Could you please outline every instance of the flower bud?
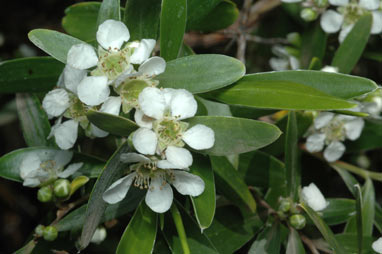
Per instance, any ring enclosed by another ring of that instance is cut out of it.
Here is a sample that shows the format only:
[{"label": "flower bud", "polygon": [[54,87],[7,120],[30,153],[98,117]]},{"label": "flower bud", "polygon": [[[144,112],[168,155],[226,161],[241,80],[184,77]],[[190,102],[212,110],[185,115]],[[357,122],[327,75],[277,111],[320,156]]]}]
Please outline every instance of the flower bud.
[{"label": "flower bud", "polygon": [[286,213],[287,212],[291,209],[292,203],[291,201],[287,199],[282,199],[284,200],[281,200],[279,207],[279,211]]},{"label": "flower bud", "polygon": [[40,188],[37,193],[37,197],[40,202],[47,202],[51,201],[53,196],[53,192],[51,186],[45,186],[41,188]]},{"label": "flower bud", "polygon": [[306,224],[306,219],[303,215],[299,214],[294,214],[289,218],[289,222],[295,229],[299,230],[304,228]]},{"label": "flower bud", "polygon": [[43,238],[47,241],[53,241],[57,238],[58,234],[58,232],[56,228],[57,227],[52,226],[49,226],[45,227],[45,228],[43,232]]},{"label": "flower bud", "polygon": [[71,186],[70,182],[66,179],[59,179],[55,181],[54,186],[54,195],[59,198],[65,198],[69,196],[71,188]]},{"label": "flower bud", "polygon": [[310,8],[306,8],[301,11],[300,15],[302,19],[308,22],[312,21],[316,19],[318,15],[317,12]]},{"label": "flower bud", "polygon": [[38,225],[35,229],[35,234],[40,237],[43,236],[44,231],[45,227],[46,226],[39,224],[41,225]]},{"label": "flower bud", "polygon": [[314,4],[315,3],[317,7],[322,8],[327,6],[328,4],[328,0],[314,0]]}]

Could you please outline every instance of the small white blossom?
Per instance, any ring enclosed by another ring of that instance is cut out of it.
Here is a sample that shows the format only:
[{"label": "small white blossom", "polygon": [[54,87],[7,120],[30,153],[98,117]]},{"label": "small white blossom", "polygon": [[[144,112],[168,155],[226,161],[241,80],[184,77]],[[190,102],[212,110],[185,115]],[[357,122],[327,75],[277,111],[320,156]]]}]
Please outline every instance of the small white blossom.
[{"label": "small white blossom", "polygon": [[92,239],[91,240],[92,243],[99,244],[105,240],[107,236],[107,232],[105,228],[104,227],[101,227],[97,228],[93,235]]},{"label": "small white blossom", "polygon": [[269,61],[269,63],[272,69],[276,71],[291,70],[296,70],[300,68],[300,63],[298,58],[289,53],[286,47],[278,45],[272,47],[272,53],[278,57],[272,57]]},{"label": "small white blossom", "polygon": [[329,204],[321,192],[314,183],[312,183],[308,186],[306,186],[302,188],[301,197],[303,202],[304,202],[315,211],[321,211],[325,209],[328,205]]},{"label": "small white blossom", "polygon": [[30,187],[36,187],[45,182],[53,179],[62,178],[66,178],[72,175],[76,172],[82,167],[83,163],[75,163],[71,164],[64,170],[65,165],[69,163],[73,156],[73,153],[68,151],[58,151],[52,160],[47,160],[43,161],[38,155],[34,154],[30,154],[25,157],[22,161],[20,165],[20,177],[24,180],[23,185]]},{"label": "small white blossom", "polygon": [[164,169],[159,166],[161,165],[158,161],[136,153],[121,154],[121,160],[126,163],[137,163],[130,166],[131,173],[115,182],[104,192],[103,197],[104,201],[110,204],[114,204],[119,202],[124,199],[128,191],[132,184],[136,187],[143,189],[148,189],[145,199],[146,204],[154,211],[158,213],[163,213],[170,209],[173,199],[173,192],[170,186],[171,183],[180,194],[185,195],[197,196],[203,193],[205,186],[204,182],[200,177],[181,170],[178,170],[174,167],[170,169],[166,168]]},{"label": "small white blossom", "polygon": [[43,108],[50,118],[55,117],[57,117],[63,114],[70,106],[70,101],[68,93],[63,89],[59,88],[60,89],[55,89],[46,94],[42,102],[42,106]]},{"label": "small white blossom", "polygon": [[380,254],[382,254],[382,237],[379,237],[377,240],[372,243],[372,249],[376,252]]},{"label": "small white blossom", "polygon": [[79,122],[75,120],[68,120],[62,123],[61,124],[62,118],[61,116],[52,127],[52,128],[50,133],[48,137],[48,139],[54,136],[55,138],[56,143],[61,149],[65,150],[69,149],[73,147],[77,139]]}]

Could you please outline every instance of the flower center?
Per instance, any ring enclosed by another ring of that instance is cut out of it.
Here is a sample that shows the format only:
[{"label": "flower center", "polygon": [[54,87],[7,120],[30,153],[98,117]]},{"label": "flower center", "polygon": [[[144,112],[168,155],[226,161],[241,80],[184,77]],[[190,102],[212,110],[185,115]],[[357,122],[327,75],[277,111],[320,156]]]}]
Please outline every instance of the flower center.
[{"label": "flower center", "polygon": [[128,69],[129,65],[129,60],[122,51],[112,52],[108,52],[106,51],[101,53],[99,58],[98,67],[95,71],[92,72],[93,75],[103,75],[107,76],[109,80],[113,80],[115,79],[126,70]]},{"label": "flower center", "polygon": [[323,127],[323,132],[324,132],[326,137],[326,141],[329,143],[333,141],[344,141],[345,139],[345,135],[346,135],[343,121],[340,120],[335,118],[336,119],[331,120],[331,121],[327,126]]},{"label": "flower center", "polygon": [[153,129],[157,135],[158,139],[158,142],[160,150],[162,151],[168,146],[173,146],[182,147],[184,146],[184,142],[182,140],[182,136],[188,127],[188,123],[180,121],[177,120],[171,117],[165,117],[160,121],[155,121],[153,125]]},{"label": "flower center", "polygon": [[353,2],[343,7],[340,7],[339,10],[343,15],[344,17],[344,24],[346,25],[350,25],[354,24],[357,20],[367,12],[368,11],[364,9],[358,5],[358,3]]}]

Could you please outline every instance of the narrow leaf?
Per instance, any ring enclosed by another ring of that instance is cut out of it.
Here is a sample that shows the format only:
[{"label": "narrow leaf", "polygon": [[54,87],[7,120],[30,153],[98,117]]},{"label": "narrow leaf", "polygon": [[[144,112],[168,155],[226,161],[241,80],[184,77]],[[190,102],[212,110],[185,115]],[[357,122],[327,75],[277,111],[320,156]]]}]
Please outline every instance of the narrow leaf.
[{"label": "narrow leaf", "polygon": [[255,150],[265,146],[275,141],[280,136],[281,132],[273,125],[264,122],[247,119],[230,117],[216,116],[200,116],[192,118],[188,121],[191,127],[197,124],[203,124],[213,129],[215,134],[215,145],[210,149],[200,151],[208,154],[218,156],[243,153]]},{"label": "narrow leaf", "polygon": [[90,197],[88,202],[87,209],[85,215],[85,220],[82,231],[81,237],[79,241],[79,247],[81,250],[87,247],[96,229],[107,206],[106,202],[104,202],[102,196],[105,191],[119,175],[121,170],[123,169],[123,164],[120,159],[120,155],[127,152],[128,148],[127,144],[124,144],[116,151],[106,164],[104,169],[102,173],[97,180],[94,186]]},{"label": "narrow leaf", "polygon": [[145,203],[146,202],[141,202],[141,204],[136,210],[133,216],[125,230],[122,236],[118,245],[116,253],[119,254],[131,253],[132,254],[151,254],[153,250],[157,232],[157,214],[150,209]]},{"label": "narrow leaf", "polygon": [[97,23],[97,27],[103,23],[105,21],[109,19],[114,19],[112,20],[120,21],[121,20],[120,7],[120,0],[103,0],[98,14]]},{"label": "narrow leaf", "polygon": [[248,252],[248,254],[266,253],[272,254],[276,254],[280,253],[281,241],[280,223],[273,223],[273,225],[266,226],[264,230],[259,234],[254,242],[251,246]]},{"label": "narrow leaf", "polygon": [[345,222],[354,215],[355,211],[355,201],[351,199],[335,198],[329,198],[327,200],[329,204],[322,212],[322,219],[329,225],[337,225]]},{"label": "narrow leaf", "polygon": [[345,39],[337,50],[332,61],[331,65],[339,68],[339,72],[347,74],[350,73],[357,63],[361,56],[365,48],[369,38],[372,25],[372,15],[368,12],[359,19]]},{"label": "narrow leaf", "polygon": [[327,42],[328,35],[323,31],[321,27],[320,22],[313,22],[304,32],[302,38],[302,43],[300,57],[301,64],[303,68],[306,68],[312,63],[313,59],[318,59],[316,60],[322,61],[325,53]]},{"label": "narrow leaf", "polygon": [[229,85],[240,79],[245,73],[245,67],[242,62],[234,58],[222,55],[208,54],[203,55],[193,55],[181,58],[168,62],[164,73],[155,78],[160,81],[160,86],[168,88],[175,88],[177,89],[182,88],[194,93],[202,93],[218,89]]},{"label": "narrow leaf", "polygon": [[17,110],[23,133],[25,142],[29,146],[55,146],[53,139],[47,139],[48,135],[49,137],[51,127],[46,113],[43,109],[39,100],[37,96],[33,94],[28,94],[24,93],[22,94],[16,94],[16,100]]},{"label": "narrow leaf", "polygon": [[125,10],[124,21],[130,31],[131,41],[136,40],[147,39],[151,38],[156,40],[158,38],[159,22],[160,13],[161,7],[161,1],[155,0],[144,0],[146,1],[138,0],[127,0]]},{"label": "narrow leaf", "polygon": [[[73,45],[84,43],[84,42],[78,39],[68,35],[56,31],[45,29],[35,29],[28,33],[29,40],[39,48],[59,61],[65,64],[67,59],[67,54],[70,49]],[[47,72],[46,68],[43,72]]]},{"label": "narrow leaf", "polygon": [[51,90],[55,85],[65,65],[52,58],[48,57],[33,57],[31,58],[24,58],[5,61],[0,63],[0,93],[34,92],[42,92]]},{"label": "narrow leaf", "polygon": [[184,32],[185,32],[187,17],[187,0],[162,0],[162,8],[160,22],[160,53],[163,58],[167,61],[177,58],[180,49],[182,45]]},{"label": "narrow leaf", "polygon": [[299,159],[298,136],[298,131],[296,115],[295,111],[291,111],[288,115],[288,121],[286,134],[285,155],[286,181],[287,179],[287,191],[289,195],[294,201],[298,201],[299,197],[299,191],[301,184],[301,171],[299,163]]},{"label": "narrow leaf", "polygon": [[200,22],[203,18],[207,17],[210,12],[222,1],[220,0],[211,0],[207,1],[203,0],[188,0],[187,3],[187,29],[191,29]]},{"label": "narrow leaf", "polygon": [[357,231],[358,249],[358,253],[361,254],[362,254],[363,244],[363,223],[362,219],[363,215],[362,206],[363,201],[362,200],[362,193],[361,188],[359,184],[358,184],[354,186],[356,193],[356,217]]},{"label": "narrow leaf", "polygon": [[303,245],[301,241],[300,237],[298,233],[294,228],[290,228],[286,250],[286,254],[304,254],[306,253]]}]

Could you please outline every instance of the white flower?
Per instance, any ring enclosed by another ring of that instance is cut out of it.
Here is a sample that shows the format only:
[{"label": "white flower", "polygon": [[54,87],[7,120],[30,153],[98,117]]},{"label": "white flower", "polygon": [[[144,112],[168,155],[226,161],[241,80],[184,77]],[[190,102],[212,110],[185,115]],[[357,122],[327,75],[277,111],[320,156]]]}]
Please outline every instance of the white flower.
[{"label": "white flower", "polygon": [[272,48],[272,53],[276,55],[278,57],[272,57],[269,61],[269,63],[272,69],[276,71],[291,70],[296,70],[300,68],[300,64],[299,59],[289,53],[286,48],[282,46],[277,45],[273,47]]},{"label": "white flower", "polygon": [[326,72],[334,73],[338,73],[338,67],[330,66],[327,65],[325,66],[321,69],[321,71]]},{"label": "white flower", "polygon": [[331,10],[331,9],[324,12],[321,17],[321,26],[324,31],[328,33],[335,33],[341,30],[339,37],[339,41],[342,42],[358,20],[361,16],[370,11],[372,13],[373,21],[371,30],[371,34],[377,34],[382,32],[382,11],[379,10],[380,0],[359,0],[358,3],[350,2],[347,0],[328,0],[332,5],[339,6],[338,11]]},{"label": "white flower", "polygon": [[134,146],[140,153],[152,155],[156,153],[163,155],[163,151],[169,163],[181,168],[186,168],[192,164],[192,157],[189,151],[183,148],[184,142],[193,148],[199,150],[211,148],[214,144],[215,140],[214,133],[212,129],[204,125],[198,124],[188,129],[188,123],[180,121],[181,120],[192,117],[196,114],[197,108],[197,103],[192,94],[183,89],[165,89],[161,90],[153,87],[146,87],[140,94],[138,99],[141,110],[136,110],[135,117],[135,121],[141,128],[136,131],[133,136],[133,142]]},{"label": "white flower", "polygon": [[379,238],[375,241],[372,243],[372,249],[376,252],[380,254],[382,254],[382,237]]},{"label": "white flower", "polygon": [[72,158],[73,153],[68,151],[58,151],[52,160],[43,161],[38,155],[34,154],[27,155],[22,161],[20,167],[20,177],[24,180],[23,184],[24,186],[33,187],[39,186],[41,184],[52,179],[62,178],[66,178],[72,175],[82,167],[83,163],[75,163],[71,164],[64,170],[64,166],[69,163]]},{"label": "white flower", "polygon": [[58,88],[60,89],[55,89],[46,94],[42,102],[42,106],[47,114],[48,114],[49,118],[61,116],[70,106],[70,102],[69,95],[64,89]]},{"label": "white flower", "polygon": [[148,189],[145,199],[146,204],[154,211],[158,213],[165,213],[171,206],[173,198],[173,192],[170,183],[174,186],[180,194],[184,195],[199,196],[204,190],[205,185],[203,180],[200,177],[181,170],[171,169],[161,169],[158,161],[154,161],[149,158],[137,153],[121,154],[121,160],[126,163],[137,163],[130,166],[132,173],[131,173],[115,182],[104,192],[103,197],[104,201],[110,204],[114,204],[120,202],[126,195],[129,189],[132,184],[136,187],[143,189],[144,188]]},{"label": "white flower", "polygon": [[92,243],[99,244],[105,240],[107,236],[107,232],[105,228],[104,227],[101,227],[97,228],[93,235],[92,239],[91,240]]},{"label": "white flower", "polygon": [[[118,116],[119,115],[122,101],[121,102],[121,97],[114,96],[110,96],[102,105],[99,111],[100,112],[106,113]],[[90,129],[93,136],[102,138],[107,136],[109,133],[105,131],[100,129],[96,126],[91,123],[90,125]]]},{"label": "white flower", "polygon": [[[324,158],[329,162],[333,162],[337,160],[342,156],[346,149],[342,142],[346,139],[354,141],[360,137],[364,124],[364,120],[359,117],[339,115],[329,112],[321,112],[314,120],[313,125],[310,130],[311,134],[307,137],[306,148],[309,152],[318,152],[324,150]],[[324,149],[325,144],[328,146]]]},{"label": "white flower", "polygon": [[68,120],[62,123],[61,124],[62,118],[61,116],[52,127],[52,128],[50,133],[48,137],[48,139],[54,136],[55,138],[56,143],[61,149],[65,150],[69,149],[73,147],[77,139],[78,131],[78,125],[79,125],[78,121],[74,120]]},{"label": "white flower", "polygon": [[315,211],[321,211],[325,209],[328,205],[329,204],[325,199],[325,198],[321,192],[314,183],[312,183],[308,186],[303,187],[301,194],[302,201],[304,202]]}]

